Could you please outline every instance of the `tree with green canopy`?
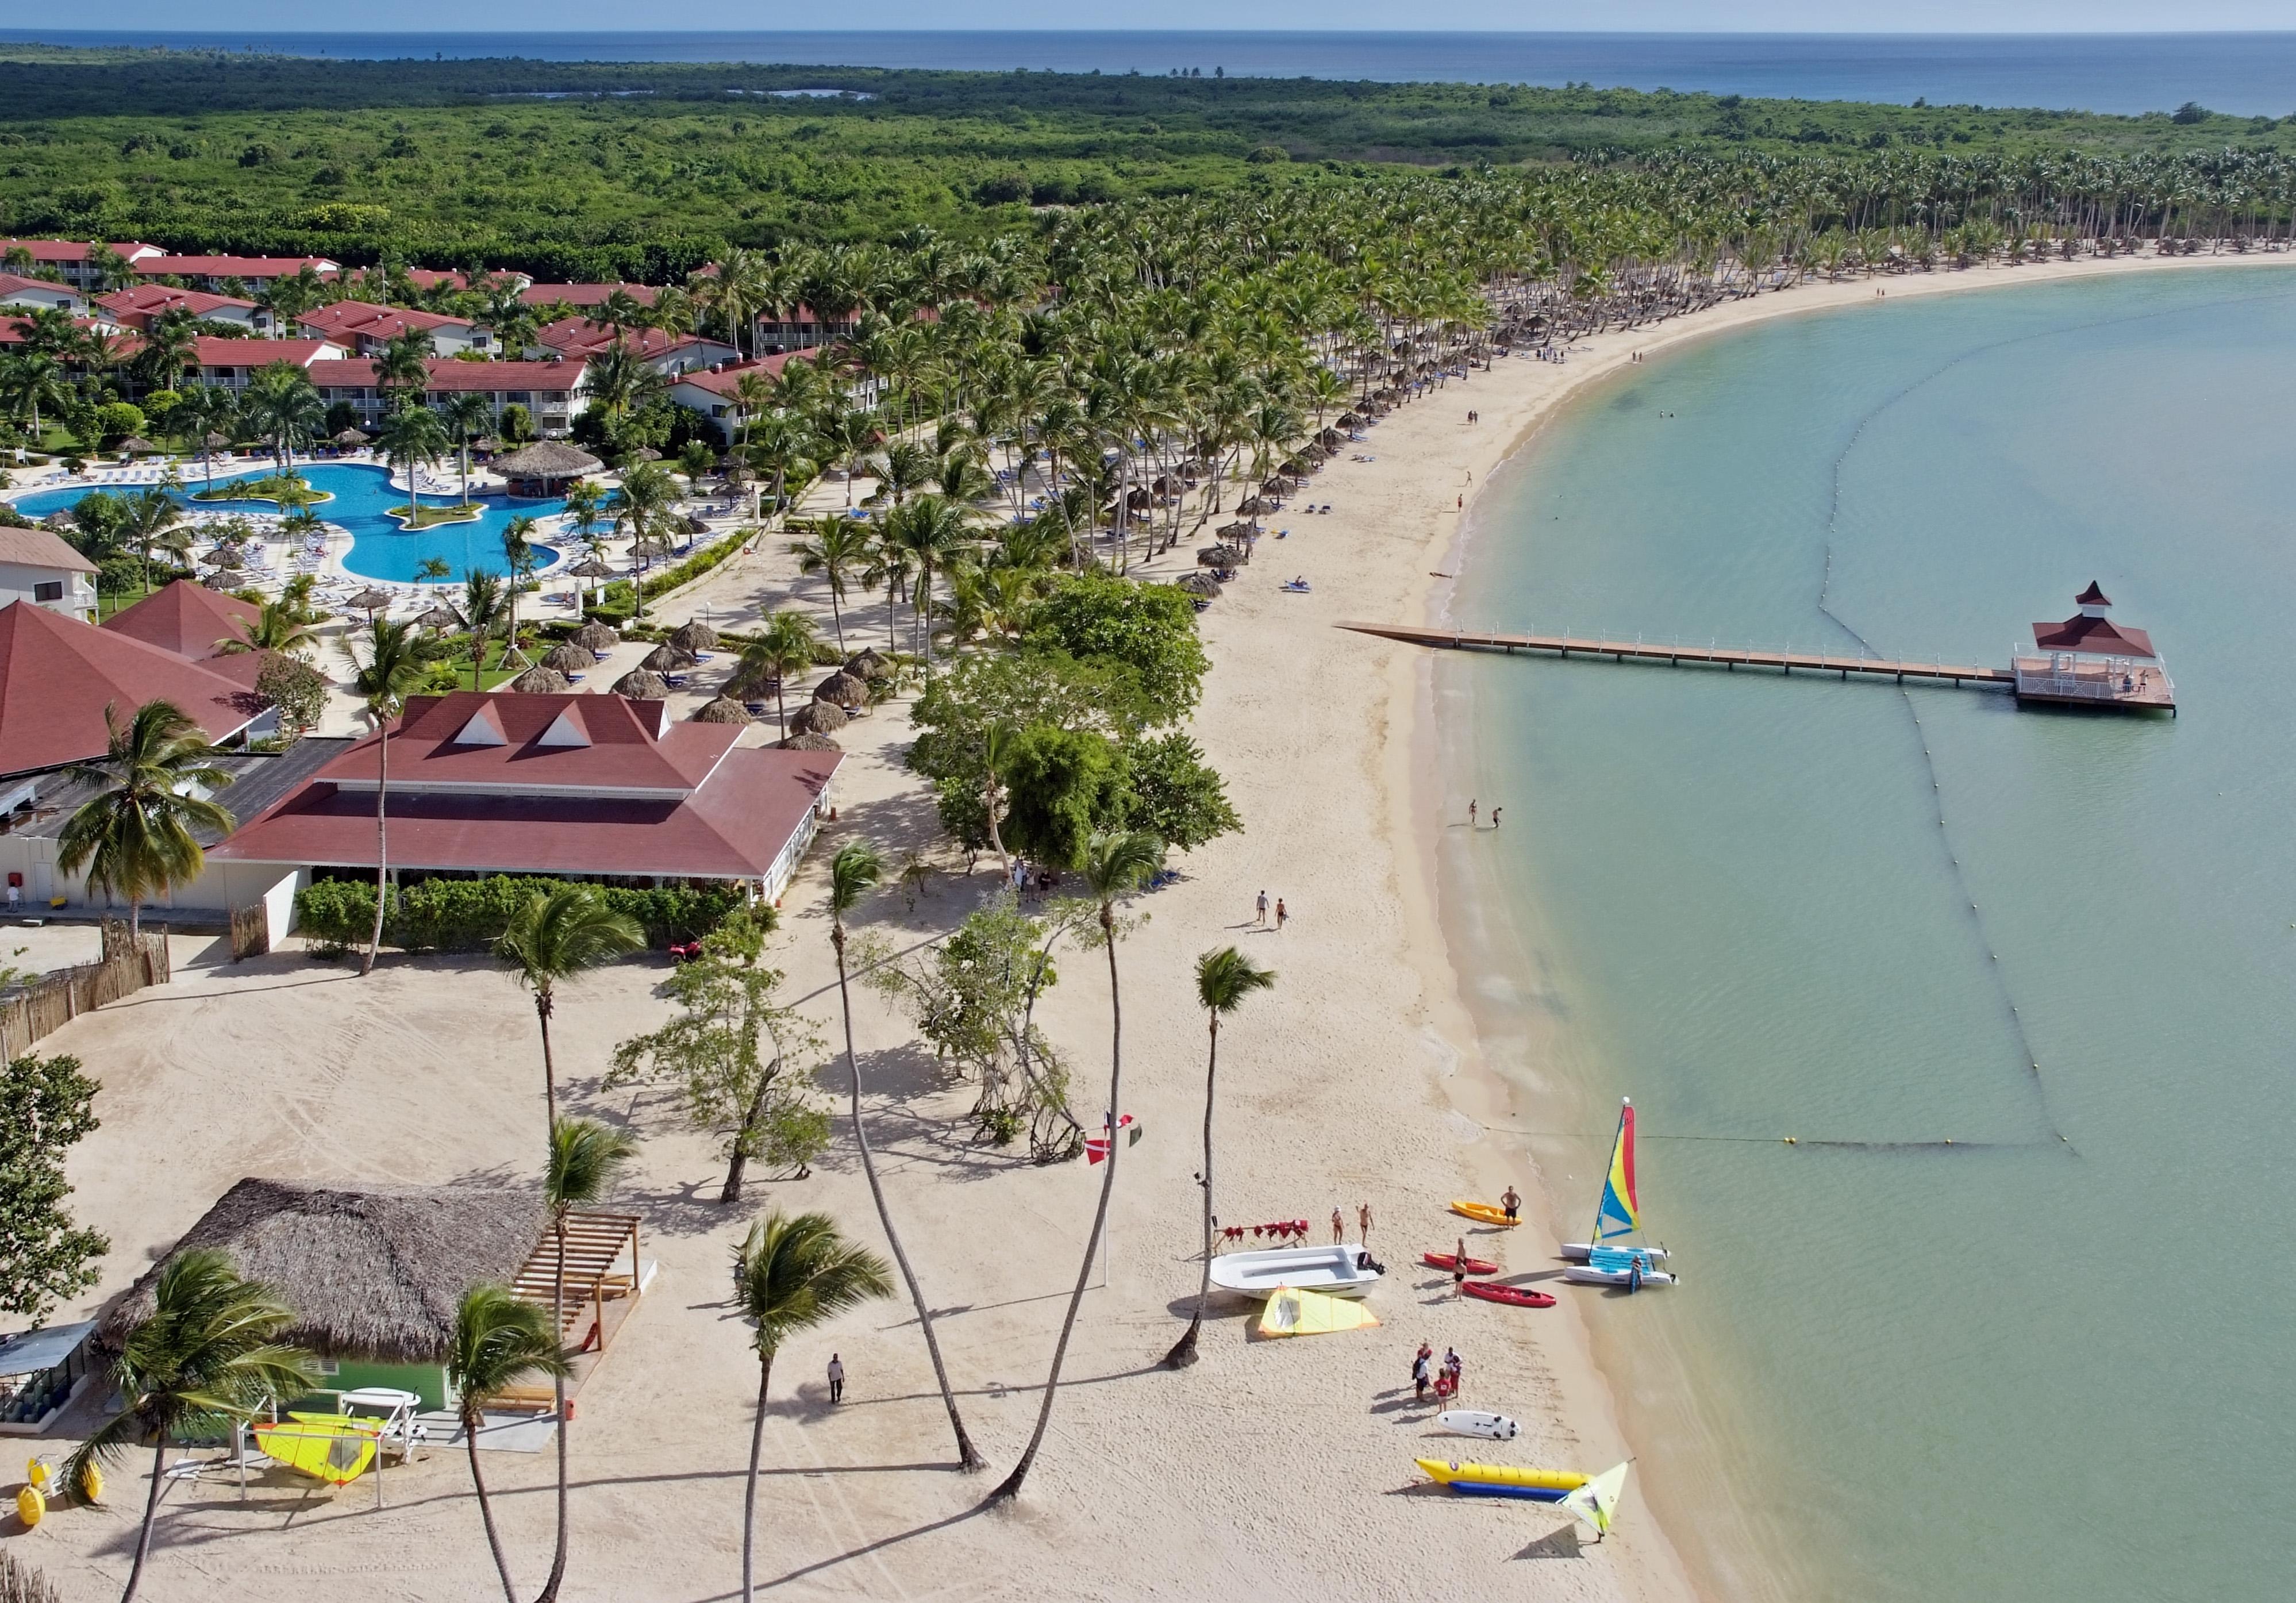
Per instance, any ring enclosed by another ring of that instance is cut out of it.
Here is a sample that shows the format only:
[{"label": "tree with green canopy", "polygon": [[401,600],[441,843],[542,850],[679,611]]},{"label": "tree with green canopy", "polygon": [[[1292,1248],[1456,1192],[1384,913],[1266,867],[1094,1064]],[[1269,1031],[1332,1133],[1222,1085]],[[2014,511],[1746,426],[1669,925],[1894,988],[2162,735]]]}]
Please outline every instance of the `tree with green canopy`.
[{"label": "tree with green canopy", "polygon": [[586,971],[644,945],[644,933],[636,920],[614,909],[590,885],[569,882],[534,894],[514,912],[493,949],[518,983],[533,993],[542,1048],[548,1127],[556,1130],[559,1117],[550,1029],[559,985]]},{"label": "tree with green canopy", "polygon": [[94,1263],[111,1249],[107,1237],[75,1224],[65,1204],[73,1189],[66,1178],[66,1161],[72,1147],[100,1125],[93,1107],[97,1084],[83,1073],[80,1059],[69,1056],[45,1056],[27,1053],[0,1064],[0,1311],[19,1316],[38,1328],[60,1302],[91,1288],[98,1280]]},{"label": "tree with green canopy", "polygon": [[1215,1213],[1213,1187],[1214,1119],[1218,1051],[1221,1018],[1235,1012],[1251,993],[1275,985],[1275,971],[1259,967],[1232,946],[1200,955],[1195,969],[1197,999],[1207,1014],[1210,1033],[1203,1117],[1203,1166],[1199,1178],[1202,1213],[1202,1268],[1191,1324],[1162,1360],[1168,1368],[1180,1369],[1196,1361],[1199,1336],[1210,1288],[1210,1271],[1215,1247]]}]

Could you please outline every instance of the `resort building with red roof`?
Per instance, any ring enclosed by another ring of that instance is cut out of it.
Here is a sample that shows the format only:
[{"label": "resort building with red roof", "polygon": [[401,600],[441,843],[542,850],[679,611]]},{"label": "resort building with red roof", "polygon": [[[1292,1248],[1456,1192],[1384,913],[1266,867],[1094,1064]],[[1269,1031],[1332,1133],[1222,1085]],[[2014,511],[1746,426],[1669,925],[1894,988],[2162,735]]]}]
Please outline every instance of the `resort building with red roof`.
[{"label": "resort building with red roof", "polygon": [[84,294],[74,287],[50,280],[26,276],[14,273],[0,272],[0,308],[25,309],[57,309],[77,316],[87,314],[89,305]]},{"label": "resort building with red roof", "polygon": [[[536,432],[543,437],[563,436],[588,403],[586,364],[579,360],[485,362],[433,358],[427,363],[426,403],[436,407],[455,393],[479,393],[489,396],[498,419],[504,408],[513,404],[526,407]],[[376,362],[340,358],[311,363],[308,370],[324,401],[351,405],[363,428],[379,423],[388,408],[379,388]]]},{"label": "resort building with red roof", "polygon": [[355,300],[341,300],[308,311],[299,320],[299,330],[306,337],[328,341],[363,357],[380,356],[390,341],[411,333],[426,335],[432,354],[445,358],[466,351],[487,353],[494,349],[492,333],[465,319],[423,311]]},{"label": "resort building with red roof", "polygon": [[543,326],[536,334],[537,344],[542,352],[554,351],[564,357],[593,357],[619,343],[624,345],[658,373],[671,376],[735,359],[741,353],[729,343],[693,334],[676,334],[656,329],[620,330],[578,316],[562,319]]},{"label": "resort building with red roof", "polygon": [[546,307],[562,302],[576,308],[597,307],[619,292],[646,307],[652,307],[660,292],[658,288],[642,284],[622,283],[575,283],[550,284],[529,282],[518,293],[521,301],[530,307]]},{"label": "resort building with red roof", "polygon": [[[713,420],[730,446],[740,426],[742,405],[738,393],[745,379],[754,376],[777,381],[791,360],[798,358],[798,353],[782,353],[736,362],[727,362],[676,376],[671,383],[669,397],[675,402]],[[883,382],[877,376],[855,368],[845,373],[842,391],[849,404],[862,409],[873,409],[882,394]]]},{"label": "resort building with red roof", "polygon": [[23,601],[80,621],[91,620],[97,606],[96,565],[59,536],[46,529],[0,526],[0,605]]},{"label": "resort building with red roof", "polygon": [[271,327],[270,314],[252,300],[155,284],[144,284],[95,297],[91,304],[95,313],[119,326],[139,332],[147,331],[153,318],[168,312],[185,312],[203,322],[233,324],[256,333],[268,333]]},{"label": "resort building with red roof", "polygon": [[85,241],[0,239],[0,267],[5,267],[12,259],[20,262],[36,273],[53,272],[66,284],[84,292],[103,289],[99,267],[89,259],[91,251],[109,251],[131,265],[163,254],[158,247],[136,242],[102,244]]},{"label": "resort building with red roof", "polygon": [[175,279],[188,287],[217,293],[260,292],[280,279],[295,277],[307,267],[322,276],[340,271],[339,263],[319,257],[270,258],[228,255],[168,255],[156,252],[131,259],[131,267],[143,279]]}]

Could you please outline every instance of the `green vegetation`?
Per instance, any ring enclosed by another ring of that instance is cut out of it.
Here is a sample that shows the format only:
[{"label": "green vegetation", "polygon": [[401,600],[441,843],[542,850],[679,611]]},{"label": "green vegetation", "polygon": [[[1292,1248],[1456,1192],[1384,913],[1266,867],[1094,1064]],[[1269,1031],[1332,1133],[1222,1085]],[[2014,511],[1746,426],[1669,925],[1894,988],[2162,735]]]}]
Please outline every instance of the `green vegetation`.
[{"label": "green vegetation", "polygon": [[386,514],[398,520],[407,528],[418,530],[445,523],[475,522],[483,515],[484,506],[473,502],[441,506],[417,506],[403,504],[386,508]]},{"label": "green vegetation", "polygon": [[232,812],[206,796],[232,784],[233,776],[212,762],[217,752],[196,724],[168,700],[143,703],[123,723],[115,705],[106,705],[107,754],[66,770],[73,782],[95,787],[96,793],[77,809],[58,836],[57,866],[64,874],[85,874],[88,889],[122,897],[128,902],[130,934],[140,937],[140,911],[144,902],[198,880],[204,867],[204,852],[195,831],[226,834],[236,826]]},{"label": "green vegetation", "polygon": [[84,1073],[79,1060],[68,1055],[46,1057],[26,1054],[0,1066],[0,1311],[42,1326],[58,1303],[96,1284],[95,1264],[111,1248],[103,1235],[75,1225],[66,1205],[72,1190],[63,1172],[70,1150],[100,1124],[93,1108],[97,1084]]},{"label": "green vegetation", "polygon": [[[492,949],[516,914],[537,892],[563,886],[568,881],[498,875],[482,879],[430,878],[392,892],[384,919],[384,940],[402,950],[472,951]],[[609,908],[635,920],[650,945],[693,940],[707,934],[730,912],[744,904],[740,892],[723,888],[700,891],[683,887],[644,889],[607,885],[594,887]],[[345,950],[365,944],[374,916],[373,887],[366,882],[338,879],[316,882],[297,893],[297,928],[324,947]],[[769,908],[758,917],[771,921]]]}]

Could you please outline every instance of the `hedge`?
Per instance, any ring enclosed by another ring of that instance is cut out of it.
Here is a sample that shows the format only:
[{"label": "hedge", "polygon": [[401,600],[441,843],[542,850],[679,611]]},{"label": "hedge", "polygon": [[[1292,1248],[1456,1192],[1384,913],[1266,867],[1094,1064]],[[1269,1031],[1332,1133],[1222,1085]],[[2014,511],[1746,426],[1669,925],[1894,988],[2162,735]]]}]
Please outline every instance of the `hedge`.
[{"label": "hedge", "polygon": [[[384,943],[406,950],[472,951],[486,949],[499,936],[513,911],[537,892],[545,892],[568,882],[552,878],[497,875],[481,880],[430,879],[393,892],[384,923]],[[709,933],[745,900],[742,892],[733,887],[641,889],[594,885],[609,905],[637,920],[651,947],[694,939]],[[296,908],[299,930],[326,948],[363,946],[371,933],[374,911],[373,885],[365,881],[332,880],[315,883],[297,893]]]}]

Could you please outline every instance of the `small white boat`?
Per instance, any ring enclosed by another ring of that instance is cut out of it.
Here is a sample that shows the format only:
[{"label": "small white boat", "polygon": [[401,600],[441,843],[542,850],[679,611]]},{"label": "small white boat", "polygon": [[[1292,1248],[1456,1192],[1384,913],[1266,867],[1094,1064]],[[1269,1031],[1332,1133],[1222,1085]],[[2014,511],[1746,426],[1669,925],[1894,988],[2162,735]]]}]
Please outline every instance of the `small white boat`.
[{"label": "small white boat", "polygon": [[1265,1300],[1283,1286],[1343,1297],[1361,1297],[1382,1277],[1359,1244],[1236,1253],[1215,1256],[1210,1268],[1212,1285],[1248,1296]]},{"label": "small white boat", "polygon": [[[1575,1262],[1587,1262],[1594,1249],[1593,1244],[1565,1242],[1559,1248],[1560,1256],[1566,1261]],[[1628,1249],[1640,1254],[1649,1262],[1662,1262],[1669,1256],[1668,1249],[1661,1245],[1646,1245]]]},{"label": "small white boat", "polygon": [[1677,1275],[1653,1267],[1638,1251],[1610,1248],[1596,1248],[1587,1263],[1568,1265],[1563,1271],[1564,1279],[1577,1283],[1616,1286],[1633,1290],[1646,1286],[1672,1286],[1679,1283]]}]

